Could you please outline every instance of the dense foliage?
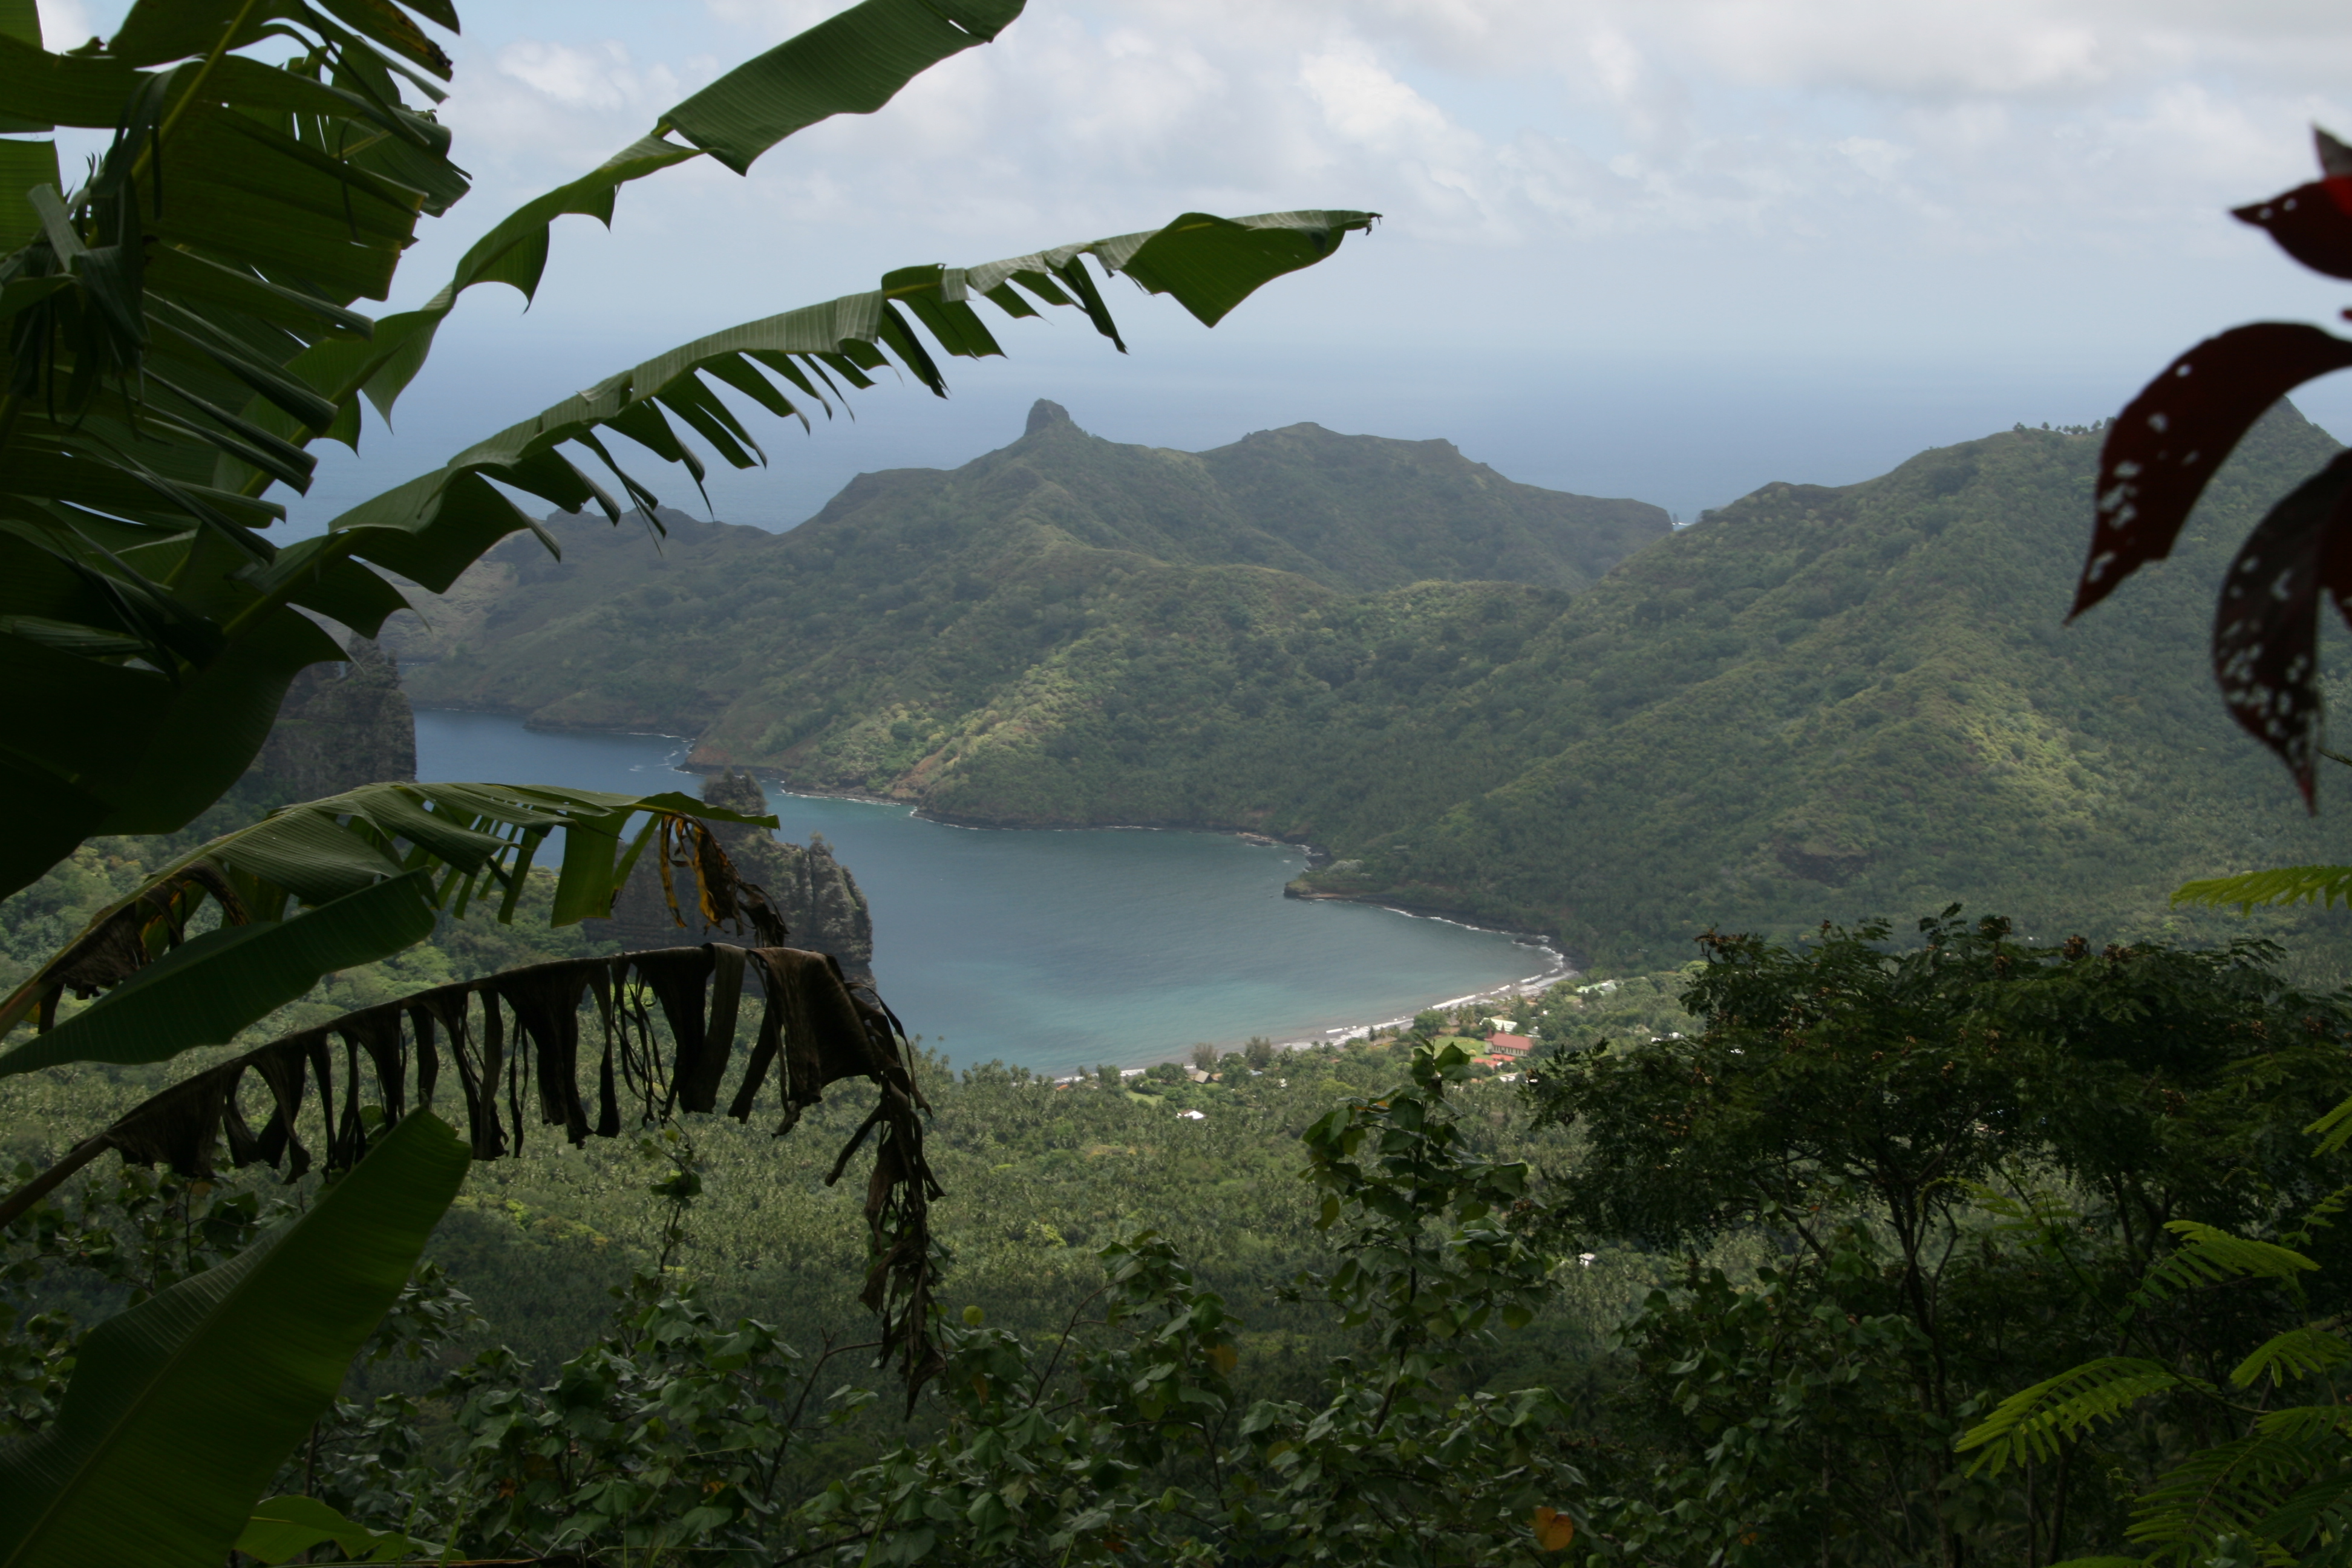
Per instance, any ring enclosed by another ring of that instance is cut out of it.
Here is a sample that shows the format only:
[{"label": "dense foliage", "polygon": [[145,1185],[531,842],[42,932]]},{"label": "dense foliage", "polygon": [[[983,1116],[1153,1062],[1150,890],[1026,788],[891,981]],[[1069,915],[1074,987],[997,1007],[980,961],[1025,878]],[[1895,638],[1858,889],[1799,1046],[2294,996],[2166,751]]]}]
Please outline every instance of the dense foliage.
[{"label": "dense foliage", "polygon": [[[911,1412],[872,1394],[870,1334],[845,1289],[864,1267],[855,1200],[822,1184],[829,1141],[864,1115],[862,1094],[838,1094],[782,1145],[759,1129],[697,1118],[638,1147],[557,1148],[475,1170],[410,1295],[284,1489],[310,1489],[371,1529],[490,1554],[577,1552],[598,1563],[667,1542],[679,1562],[764,1560],[828,1544],[845,1561],[1025,1561],[1039,1539],[1084,1560],[1504,1561],[1576,1530],[1567,1561],[1689,1563],[2042,1562],[2126,1543],[2133,1494],[2229,1419],[2204,1394],[2273,1331],[2339,1310],[2342,1241],[2305,1218],[2342,1175],[2298,1131],[2351,1085],[2352,1011],[2280,981],[2263,950],[2022,944],[2000,923],[1941,917],[1899,945],[1882,929],[1828,931],[1802,945],[1717,937],[1685,972],[1559,984],[1514,1018],[1548,1040],[1530,1089],[1429,1044],[1476,1021],[1427,1015],[1406,1038],[1216,1060],[1208,1082],[1180,1073],[1055,1085],[993,1065],[935,1082],[949,1370]],[[67,1321],[233,1248],[271,1198],[107,1173],[13,1232],[18,1406],[35,1419],[74,1332]],[[2112,1349],[2122,1321],[2133,1353],[2189,1381],[2165,1402],[2109,1413],[2085,1447],[1996,1473],[1952,1446],[2011,1389]],[[2309,1255],[2300,1294],[2196,1287],[2148,1300],[2145,1277],[2183,1258],[2179,1218],[2199,1210]],[[135,1069],[90,1069],[25,1085],[5,1134],[21,1151],[138,1091]]]},{"label": "dense foliage", "polygon": [[[1580,1129],[1579,1158],[1554,1174],[1548,1213],[1573,1238],[1638,1237],[1663,1249],[1741,1234],[1768,1239],[1773,1255],[1749,1279],[1693,1264],[1679,1289],[1655,1294],[1627,1329],[1627,1345],[1679,1401],[1654,1408],[1685,1451],[1714,1442],[1704,1466],[1672,1460],[1632,1479],[1622,1506],[1641,1521],[1675,1497],[1711,1499],[1727,1562],[2055,1560],[2084,1546],[2118,1543],[2130,1480],[2209,1429],[2207,1412],[2179,1403],[2086,1452],[2053,1453],[2025,1489],[1972,1471],[1954,1443],[2009,1388],[2112,1350],[2117,1335],[2209,1381],[2273,1331],[2332,1309],[2340,1281],[2308,1301],[2190,1291],[2158,1304],[2139,1300],[2142,1278],[2175,1254],[2173,1222],[2198,1215],[2253,1236],[2290,1232],[2343,1178],[2301,1131],[2352,1091],[2352,1006],[2280,984],[2263,948],[2027,947],[2000,920],[1966,924],[1948,910],[1896,950],[1885,927],[1832,930],[1796,948],[1716,935],[1684,998],[1704,1026],[1687,1035],[1545,1059],[1535,1092],[1546,1119]],[[2314,1243],[2340,1267],[2343,1242]]]},{"label": "dense foliage", "polygon": [[[2129,1538],[2149,1565],[2340,1560],[2352,1535],[2352,1492],[2336,1371],[2352,1359],[2340,1312],[2312,1310],[2306,1275],[2323,1267],[2313,1252],[2352,1191],[2342,1187],[2308,1204],[2290,1228],[2276,1215],[2169,1219],[2175,1246],[2154,1257],[2121,1311],[2116,1352],[2082,1362],[2011,1395],[1961,1439],[1981,1468],[2069,1458],[2085,1434],[2153,1400],[2181,1407],[2197,1444],[2136,1498]],[[2113,425],[2101,452],[2095,531],[2081,571],[2074,613],[2098,605],[2126,578],[2168,555],[2225,455],[2289,392],[2313,377],[2352,365],[2352,343],[2310,325],[2264,321],[2231,328],[2183,353],[2141,391]],[[2342,566],[2352,462],[2340,455],[2275,503],[2240,543],[2218,594],[2209,657],[2229,714],[2285,764],[2310,809],[2318,810],[2317,760],[2348,763],[2320,739],[2326,675],[2318,647],[2324,600],[2352,616]],[[2297,262],[2330,277],[2352,279],[2352,148],[2314,128],[2321,177],[2232,214],[2266,232]],[[2160,1326],[2163,1310],[2217,1292],[2270,1306],[2286,1323],[2224,1372],[2227,1340],[2199,1334],[2200,1361],[2185,1363]],[[2176,892],[2179,902],[2333,905],[2342,900],[2352,868],[2305,864],[2199,879]],[[2301,1129],[2327,1155],[2352,1141],[2352,1099]]]},{"label": "dense foliage", "polygon": [[[1766,932],[1706,935],[1697,965],[1558,990],[1524,1008],[1552,1048],[1510,1072],[1479,1059],[1481,1020],[1423,1016],[1405,1039],[1050,1084],[994,1063],[951,1083],[824,956],[798,952],[684,798],[372,783],[234,826],[230,794],[296,673],[336,654],[310,614],[371,630],[399,600],[373,563],[440,589],[525,520],[495,484],[623,516],[562,445],[593,455],[652,516],[600,428],[701,472],[669,417],[740,467],[759,454],[717,384],[786,417],[894,362],[939,392],[933,357],[998,353],[973,298],[1013,319],[1064,305],[1117,338],[1084,256],[1214,322],[1263,282],[1321,260],[1365,213],[1208,216],[967,269],[906,268],[869,292],[746,325],[617,375],[280,551],[262,537],[320,438],[356,439],[362,396],[387,409],[464,288],[537,285],[556,216],[609,213],[618,185],[706,153],[738,170],[800,127],[883,104],[915,70],[992,37],[1018,0],[867,0],[669,110],[652,136],[496,226],[424,310],[369,321],[417,223],[465,194],[428,100],[449,62],[401,5],[242,8],[140,0],[114,38],[51,57],[28,5],[0,7],[0,72],[13,115],[115,131],[81,187],[64,191],[48,142],[13,143],[0,280],[10,371],[0,396],[1,658],[24,704],[5,769],[12,990],[0,1008],[6,1139],[28,1157],[0,1214],[0,1563],[440,1560],[601,1563],[1323,1562],[1336,1564],[1962,1563],[2136,1547],[2185,1565],[2340,1558],[2352,1521],[2335,1373],[2348,1363],[2333,1159],[2352,1138],[2352,1005],[2290,984],[2264,943],[2194,950],[2143,936],[2179,858],[2245,852],[2250,792],[2173,696],[2174,616],[2049,658],[2034,531],[2083,490],[2078,432],[2012,432],[1839,492],[1779,485],[1630,555],[1652,510],[1528,492],[1443,451],[1289,430],[1199,458],[1108,449],[1042,405],[1022,448],[978,466],[988,538],[939,477],[885,477],[788,542],[840,645],[753,725],[761,760],[997,819],[1213,821],[1328,838],[1343,851],[1305,890],[1499,912],[1625,963],[1708,906]],[[2317,592],[2352,464],[2341,457],[2269,514],[2232,568],[2211,655],[2233,709],[2310,782]],[[2200,492],[2191,557],[2332,444],[2281,412],[2209,483],[2224,442],[2168,437],[2178,389],[2126,412],[2098,485],[2103,542],[2152,512],[2084,577],[2165,553]],[[467,909],[603,915],[645,846],[715,925],[740,915],[760,941],[466,973],[563,941],[465,938]],[[1776,935],[1798,903],[2019,887],[2033,921],[2118,910],[2128,942],[2031,943],[2000,919]],[[2180,409],[2221,387],[2232,441],[2284,387],[2352,353],[2308,329],[2225,334]],[[2352,253],[2352,154],[2323,137],[2327,180],[2250,216],[2324,270]],[[661,648],[652,700],[697,700],[709,667]],[[459,624],[488,645],[522,595]],[[563,1321],[609,1279],[604,1321]],[[580,636],[554,616],[505,641]],[[774,1081],[782,1121],[745,1127]]]}]

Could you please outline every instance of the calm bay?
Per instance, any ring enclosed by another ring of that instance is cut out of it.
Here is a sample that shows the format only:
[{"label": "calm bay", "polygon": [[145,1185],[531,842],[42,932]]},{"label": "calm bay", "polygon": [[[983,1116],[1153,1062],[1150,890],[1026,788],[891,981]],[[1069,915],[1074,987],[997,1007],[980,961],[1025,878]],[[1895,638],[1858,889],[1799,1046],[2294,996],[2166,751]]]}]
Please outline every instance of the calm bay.
[{"label": "calm bay", "polygon": [[[873,910],[877,982],[908,1027],[961,1066],[996,1058],[1056,1076],[1108,1062],[1130,1067],[1181,1054],[1196,1041],[1231,1048],[1253,1034],[1290,1041],[1407,1016],[1417,1009],[1537,977],[1559,967],[1550,951],[1496,933],[1365,906],[1284,899],[1281,889],[1306,866],[1303,851],[1220,834],[1151,830],[973,830],[922,820],[902,805],[789,795],[771,785],[769,798],[788,840],[822,835],[856,878]],[[416,715],[419,776],[646,793],[699,790],[698,777],[675,770],[685,744],[668,736],[537,732],[505,716],[426,710]]]}]

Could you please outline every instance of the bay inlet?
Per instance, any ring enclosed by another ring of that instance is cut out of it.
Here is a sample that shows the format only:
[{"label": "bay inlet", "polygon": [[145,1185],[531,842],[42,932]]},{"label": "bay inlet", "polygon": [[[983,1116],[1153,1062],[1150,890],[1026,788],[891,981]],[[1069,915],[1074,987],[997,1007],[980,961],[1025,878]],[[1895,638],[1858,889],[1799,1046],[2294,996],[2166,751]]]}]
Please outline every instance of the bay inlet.
[{"label": "bay inlet", "polygon": [[[1054,1077],[1107,1063],[1132,1067],[1182,1054],[1196,1041],[1231,1049],[1254,1034],[1284,1041],[1321,1038],[1551,973],[1557,955],[1506,935],[1369,906],[1284,899],[1282,886],[1305,868],[1304,851],[1221,834],[1137,829],[980,830],[925,821],[903,805],[789,795],[771,784],[768,795],[788,840],[822,835],[855,876],[873,909],[877,982],[907,1026],[962,1068],[995,1058]],[[672,736],[537,732],[505,716],[420,710],[416,716],[419,777],[623,791],[699,793],[698,777],[676,770],[686,745]]]}]

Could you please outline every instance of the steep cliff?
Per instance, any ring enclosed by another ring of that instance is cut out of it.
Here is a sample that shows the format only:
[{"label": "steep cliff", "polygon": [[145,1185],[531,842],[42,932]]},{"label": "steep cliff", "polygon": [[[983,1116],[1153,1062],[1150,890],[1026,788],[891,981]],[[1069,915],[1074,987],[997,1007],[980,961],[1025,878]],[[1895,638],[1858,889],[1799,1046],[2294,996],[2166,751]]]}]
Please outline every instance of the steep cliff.
[{"label": "steep cliff", "polygon": [[[870,980],[873,944],[870,912],[851,872],[835,859],[822,836],[813,835],[806,847],[778,840],[771,833],[747,826],[714,823],[716,834],[745,879],[760,886],[786,921],[792,945],[832,954],[853,980]],[[591,930],[608,928],[612,946],[629,948],[675,946],[713,940],[740,940],[735,932],[703,925],[689,908],[688,925],[681,926],[666,906],[656,868],[642,859],[617,900],[611,921],[587,922]],[[765,794],[751,775],[731,771],[706,776],[701,794],[708,804],[749,814],[766,811]]]},{"label": "steep cliff", "polygon": [[416,768],[414,712],[402,686],[396,656],[355,635],[347,645],[349,663],[310,666],[299,672],[289,689],[271,732],[247,776],[253,793],[293,800],[314,799],[374,782],[414,781]]}]

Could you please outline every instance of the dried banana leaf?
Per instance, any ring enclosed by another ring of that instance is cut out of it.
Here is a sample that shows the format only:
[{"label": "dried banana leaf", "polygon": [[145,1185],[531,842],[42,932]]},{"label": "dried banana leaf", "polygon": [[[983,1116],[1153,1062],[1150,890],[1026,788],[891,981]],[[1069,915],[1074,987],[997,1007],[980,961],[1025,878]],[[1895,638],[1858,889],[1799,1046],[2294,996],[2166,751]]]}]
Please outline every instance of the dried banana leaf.
[{"label": "dried banana leaf", "polygon": [[[860,1078],[877,1086],[877,1105],[844,1146],[826,1181],[837,1182],[869,1138],[876,1147],[866,1202],[871,1263],[861,1300],[882,1318],[883,1360],[897,1360],[912,1393],[938,1366],[928,1329],[934,1273],[928,1204],[941,1194],[924,1155],[925,1100],[903,1026],[872,989],[848,982],[832,956],[778,946],[747,948],[719,942],[537,964],[436,988],[350,1014],[256,1048],[178,1083],[137,1106],[0,1202],[0,1226],[16,1218],[101,1152],[205,1178],[220,1165],[268,1164],[294,1180],[310,1170],[346,1171],[366,1156],[374,1132],[455,1091],[466,1140],[477,1160],[520,1152],[531,1127],[558,1128],[573,1145],[684,1112],[714,1111],[730,1067],[746,991],[757,992],[761,1016],[727,1112],[748,1121],[772,1076],[783,1135],[832,1084]],[[591,1107],[582,1089],[583,1022],[600,1032]],[[269,1110],[257,1131],[239,1101],[250,1074]]]}]

